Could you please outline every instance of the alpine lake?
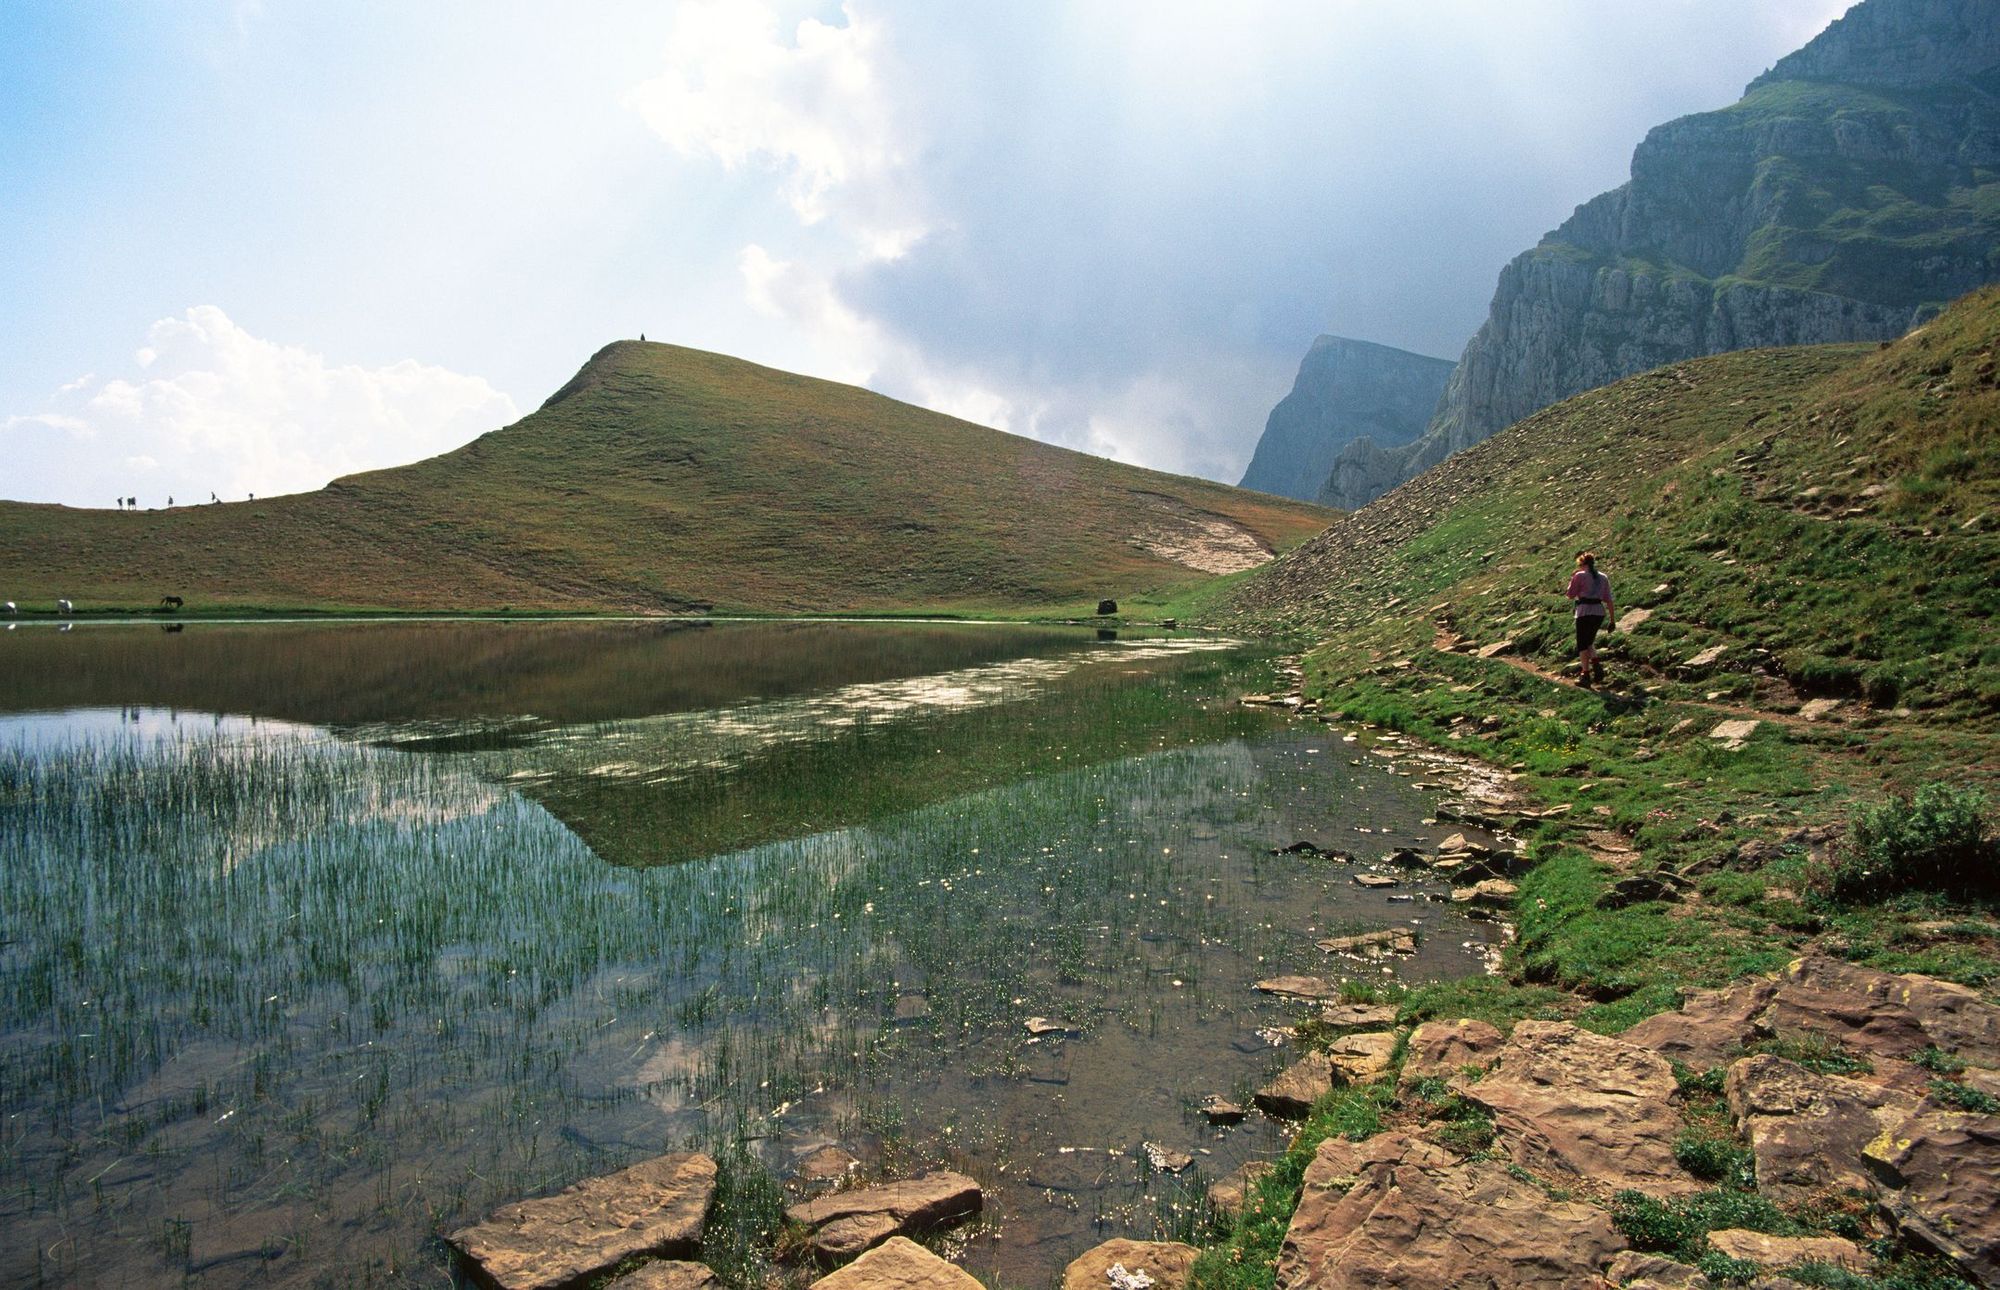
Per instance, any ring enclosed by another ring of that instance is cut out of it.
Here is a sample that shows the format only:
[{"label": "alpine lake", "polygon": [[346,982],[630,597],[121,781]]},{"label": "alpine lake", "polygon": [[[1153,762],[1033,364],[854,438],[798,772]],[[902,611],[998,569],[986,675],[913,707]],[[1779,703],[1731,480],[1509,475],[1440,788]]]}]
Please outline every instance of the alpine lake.
[{"label": "alpine lake", "polygon": [[[1411,757],[1368,756],[1374,737],[1237,700],[1276,683],[1272,650],[1203,635],[964,623],[402,622],[27,626],[0,634],[0,1276],[5,1285],[447,1285],[455,1273],[441,1235],[508,1203],[680,1147],[715,1152],[723,1179],[703,1255],[737,1285],[762,1276],[775,1206],[801,1196],[800,1163],[830,1145],[852,1153],[861,1179],[954,1167],[985,1186],[985,1215],[946,1237],[953,1256],[990,1286],[1050,1287],[1070,1258],[1109,1236],[1186,1237],[1202,1224],[1205,1183],[1283,1149],[1282,1126],[1256,1113],[1236,1127],[1211,1127],[1197,1107],[1211,1093],[1241,1103],[1293,1057],[1283,1033],[1313,1010],[1252,988],[1259,979],[1300,972],[1361,986],[1480,973],[1502,929],[1466,918],[1427,877],[1377,891],[1354,882],[1398,846],[1436,844],[1438,794]],[[1381,960],[1322,952],[1324,937],[1414,925],[1418,952]],[[1358,864],[1283,851],[1300,840],[1357,853]]]}]

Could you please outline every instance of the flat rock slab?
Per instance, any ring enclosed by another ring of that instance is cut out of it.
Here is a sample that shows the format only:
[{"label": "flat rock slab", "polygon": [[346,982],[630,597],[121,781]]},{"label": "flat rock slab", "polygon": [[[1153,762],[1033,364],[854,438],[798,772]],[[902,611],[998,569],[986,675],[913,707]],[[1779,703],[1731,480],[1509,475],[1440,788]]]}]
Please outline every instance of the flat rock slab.
[{"label": "flat rock slab", "polygon": [[786,1217],[811,1230],[810,1245],[816,1255],[825,1262],[844,1262],[894,1236],[927,1230],[979,1213],[984,1199],[978,1182],[952,1171],[939,1171],[903,1181],[839,1192],[791,1206]]},{"label": "flat rock slab", "polygon": [[1871,1175],[1863,1154],[1868,1145],[1916,1109],[1918,1098],[1858,1080],[1819,1074],[1772,1055],[1756,1055],[1734,1063],[1725,1078],[1725,1093],[1730,1109],[1751,1146],[1758,1189],[1780,1204],[1804,1203],[1831,1192],[1869,1190]]},{"label": "flat rock slab", "polygon": [[1254,1095],[1255,1104],[1268,1114],[1282,1118],[1303,1118],[1315,1102],[1335,1087],[1336,1071],[1331,1059],[1324,1053],[1311,1053],[1295,1062]]},{"label": "flat rock slab", "polygon": [[586,1180],[552,1196],[504,1206],[487,1219],[448,1237],[484,1281],[505,1290],[551,1290],[604,1273],[626,1259],[649,1255],[671,1258],[695,1253],[715,1188],[716,1166],[711,1157],[698,1153],[670,1153],[604,1177]]},{"label": "flat rock slab", "polygon": [[1730,747],[1739,747],[1754,733],[1761,723],[1755,719],[1735,719],[1719,723],[1709,733],[1709,737],[1719,741]]},{"label": "flat rock slab", "polygon": [[1385,1031],[1344,1035],[1332,1042],[1328,1051],[1329,1059],[1342,1078],[1349,1083],[1369,1082],[1386,1073],[1392,1063],[1398,1037],[1393,1033]]},{"label": "flat rock slab", "polygon": [[1389,875],[1368,873],[1362,873],[1354,876],[1353,880],[1355,884],[1367,889],[1385,889],[1400,886],[1400,880]]},{"label": "flat rock slab", "polygon": [[1323,1008],[1320,1020],[1328,1026],[1346,1029],[1376,1029],[1394,1025],[1398,1015],[1398,1009],[1391,1005],[1359,1004],[1338,1004]]},{"label": "flat rock slab", "polygon": [[1710,1246],[1727,1257],[1781,1270],[1812,1263],[1833,1265],[1854,1272],[1866,1272],[1872,1263],[1869,1258],[1854,1242],[1836,1237],[1781,1237],[1744,1229],[1725,1229],[1709,1232],[1707,1238]]},{"label": "flat rock slab", "polygon": [[1423,1078],[1450,1079],[1464,1074],[1469,1066],[1482,1072],[1490,1067],[1505,1044],[1505,1036],[1492,1024],[1475,1019],[1462,1019],[1426,1021],[1415,1028],[1409,1038],[1401,1079],[1404,1084]]},{"label": "flat rock slab", "polygon": [[1659,1255],[1627,1250],[1615,1256],[1605,1272],[1605,1278],[1611,1285],[1630,1290],[1712,1290],[1713,1283],[1697,1269]]},{"label": "flat rock slab", "polygon": [[1884,1207],[1903,1234],[1952,1258],[1978,1285],[2000,1286],[2000,1158],[2000,1115],[1928,1112],[1911,1118],[1869,1145],[1865,1155],[1880,1184],[1891,1192],[1883,1198]]},{"label": "flat rock slab", "polygon": [[1114,1267],[1123,1269],[1126,1285],[1134,1284],[1134,1274],[1144,1275],[1157,1290],[1183,1290],[1188,1285],[1193,1265],[1200,1252],[1195,1247],[1177,1242],[1149,1242],[1125,1239],[1113,1239],[1096,1246],[1069,1263],[1063,1275],[1062,1290],[1109,1290],[1120,1283],[1113,1275]]},{"label": "flat rock slab", "polygon": [[602,1290],[721,1290],[722,1284],[710,1268],[701,1263],[680,1261],[654,1261],[617,1278],[604,1286]]},{"label": "flat rock slab", "polygon": [[1418,948],[1414,931],[1404,928],[1391,928],[1346,936],[1325,938],[1316,943],[1318,948],[1329,953],[1361,954],[1376,957],[1386,953],[1401,954],[1414,954]]},{"label": "flat rock slab", "polygon": [[1763,1021],[1775,1032],[1811,1030],[1873,1055],[1903,1057],[1932,1044],[1980,1066],[2000,1066],[2000,1008],[1988,1003],[1969,988],[1919,975],[1896,975],[1829,958],[1811,957],[1793,962],[1779,978],[1776,995]]},{"label": "flat rock slab", "polygon": [[1332,1189],[1306,1189],[1292,1218],[1276,1268],[1276,1284],[1284,1290],[1373,1290],[1377,1287],[1506,1286],[1515,1290],[1563,1290],[1599,1284],[1599,1272],[1625,1244],[1605,1212],[1576,1202],[1554,1202],[1537,1186],[1512,1178],[1503,1166],[1490,1162],[1439,1168],[1409,1162],[1370,1165],[1344,1195]]},{"label": "flat rock slab", "polygon": [[1437,1169],[1449,1168],[1457,1163],[1457,1157],[1429,1140],[1403,1131],[1388,1131],[1359,1142],[1337,1135],[1322,1141],[1302,1175],[1302,1188],[1309,1191],[1323,1191],[1333,1188],[1347,1189],[1374,1166],[1410,1164]]},{"label": "flat rock slab", "polygon": [[1199,1108],[1201,1112],[1211,1125],[1231,1125],[1239,1123],[1247,1117],[1247,1108],[1218,1094],[1211,1094],[1204,1098]]},{"label": "flat rock slab", "polygon": [[1654,1052],[1560,1022],[1521,1021],[1503,1048],[1496,1069],[1479,1081],[1453,1079],[1452,1090],[1494,1112],[1496,1130],[1516,1161],[1529,1167],[1550,1166],[1613,1188],[1632,1188],[1656,1194],[1686,1194],[1702,1188],[1676,1161],[1672,1145],[1683,1127],[1671,1101],[1677,1087],[1669,1063]]},{"label": "flat rock slab", "polygon": [[1699,1071],[1722,1065],[1758,1039],[1769,1036],[1761,1018],[1777,992],[1775,982],[1760,980],[1727,989],[1692,991],[1678,1011],[1651,1016],[1625,1031],[1618,1037]]},{"label": "flat rock slab", "polygon": [[1291,975],[1261,980],[1256,983],[1254,988],[1261,992],[1282,997],[1300,999],[1317,1002],[1338,998],[1339,987],[1320,978]]},{"label": "flat rock slab", "polygon": [[979,1281],[966,1272],[905,1237],[893,1236],[875,1248],[864,1253],[847,1266],[812,1283],[813,1290],[984,1290]]}]

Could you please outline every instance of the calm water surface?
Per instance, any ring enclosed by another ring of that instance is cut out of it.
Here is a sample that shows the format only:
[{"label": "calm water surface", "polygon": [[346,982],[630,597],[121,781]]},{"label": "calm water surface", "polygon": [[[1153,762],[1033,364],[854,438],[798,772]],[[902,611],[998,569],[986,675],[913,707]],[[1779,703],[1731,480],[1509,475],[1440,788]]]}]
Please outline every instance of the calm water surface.
[{"label": "calm water surface", "polygon": [[[1321,727],[1239,707],[1233,695],[1270,684],[1266,660],[1214,638],[1107,639],[1092,631],[958,625],[401,623],[355,625],[26,628],[0,636],[0,1275],[5,1284],[445,1285],[450,1272],[437,1235],[502,1204],[684,1144],[716,1150],[783,1180],[819,1147],[840,1145],[871,1175],[950,1164],[988,1186],[988,1215],[957,1253],[988,1284],[1041,1287],[1096,1240],[1184,1228],[1204,1181],[1280,1148],[1270,1122],[1214,1130],[1192,1108],[1209,1092],[1243,1098],[1288,1059],[1272,1032],[1297,1014],[1249,985],[1279,972],[1420,980],[1477,971],[1491,933],[1415,888],[1363,892],[1348,868],[1269,852],[1301,839],[1375,855],[1436,835],[1423,790]],[[1328,934],[1416,922],[1422,951],[1394,965],[1328,958],[1313,943]],[[1196,1157],[1181,1175],[1153,1169],[1147,1144]],[[1059,1020],[1061,1034],[1030,1035],[1028,1017]]]}]

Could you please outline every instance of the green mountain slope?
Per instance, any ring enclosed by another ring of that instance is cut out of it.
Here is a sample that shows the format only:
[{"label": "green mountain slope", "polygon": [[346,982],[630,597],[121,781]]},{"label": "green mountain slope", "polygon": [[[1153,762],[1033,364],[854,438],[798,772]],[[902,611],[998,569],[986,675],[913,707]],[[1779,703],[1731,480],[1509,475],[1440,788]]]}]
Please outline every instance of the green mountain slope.
[{"label": "green mountain slope", "polygon": [[1294,545],[1333,518],[1320,508],[1119,464],[966,423],[857,389],[677,346],[620,341],[603,350],[538,412],[453,452],[412,465],[344,478],[313,494],[135,514],[0,502],[0,596],[27,604],[148,605],[171,593],[195,608],[245,605],[441,609],[830,612],[1065,607],[1165,595]]},{"label": "green mountain slope", "polygon": [[[1988,717],[2000,704],[2000,442],[2000,291],[1987,289],[1895,344],[1752,351],[1695,360],[1624,381],[1544,410],[1347,517],[1255,577],[1232,602],[1235,614],[1284,622],[1336,640],[1348,663],[1469,651],[1511,641],[1500,653],[1551,671],[1565,664],[1572,645],[1563,588],[1579,548],[1596,549],[1624,611],[1648,611],[1611,638],[1626,667],[1662,698],[1717,696],[1779,712],[1821,696],[1950,717]],[[1715,662],[1690,667],[1686,660],[1720,646]]]}]

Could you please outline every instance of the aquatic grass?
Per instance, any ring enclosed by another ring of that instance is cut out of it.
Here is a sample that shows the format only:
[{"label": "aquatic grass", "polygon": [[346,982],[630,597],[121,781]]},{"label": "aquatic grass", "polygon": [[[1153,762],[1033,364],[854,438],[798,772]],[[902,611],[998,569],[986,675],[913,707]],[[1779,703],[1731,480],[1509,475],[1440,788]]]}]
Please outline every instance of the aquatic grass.
[{"label": "aquatic grass", "polygon": [[[65,1258],[103,1258],[114,1226],[172,1217],[175,1271],[231,1254],[242,1213],[271,1213],[256,1259],[314,1265],[339,1244],[326,1222],[377,1232],[358,1266],[388,1281],[436,1265],[428,1238],[507,1200],[551,1189],[669,1146],[752,1141],[761,1168],[782,1166],[784,1144],[852,1123],[858,1106],[905,1109],[871,1113],[885,1162],[989,1158],[1020,1129],[986,1075],[1021,1057],[1024,1016],[1059,1016],[1089,1037],[1166,1035],[1267,1009],[1242,987],[1268,964],[1317,960],[1299,914],[1342,891],[1334,876],[1267,854],[1268,768],[1251,736],[1270,719],[1191,710],[1191,690],[1228,686],[1231,667],[1215,657],[1135,663],[1139,678],[1074,676],[1019,702],[851,724],[837,738],[730,747],[742,725],[726,726],[709,752],[718,801],[775,808],[756,844],[651,868],[610,864],[558,813],[582,782],[620,785],[599,840],[701,815],[644,815],[635,805],[686,789],[599,767],[702,752],[689,724],[646,720],[536,729],[508,740],[428,742],[413,752],[373,728],[359,741],[297,731],[190,733],[158,741],[101,737],[0,752],[0,1102],[10,1136],[0,1157],[0,1210],[29,1251],[60,1230],[84,1235]],[[865,823],[824,828],[810,776],[835,777],[877,751],[906,778],[937,772],[922,801],[890,793],[864,803]],[[1165,1179],[1121,1181],[1091,1193],[1121,1215],[1146,1196],[1182,1215]],[[1033,748],[1064,759],[1021,778]],[[899,999],[922,998],[926,1014],[899,1021]]]}]

